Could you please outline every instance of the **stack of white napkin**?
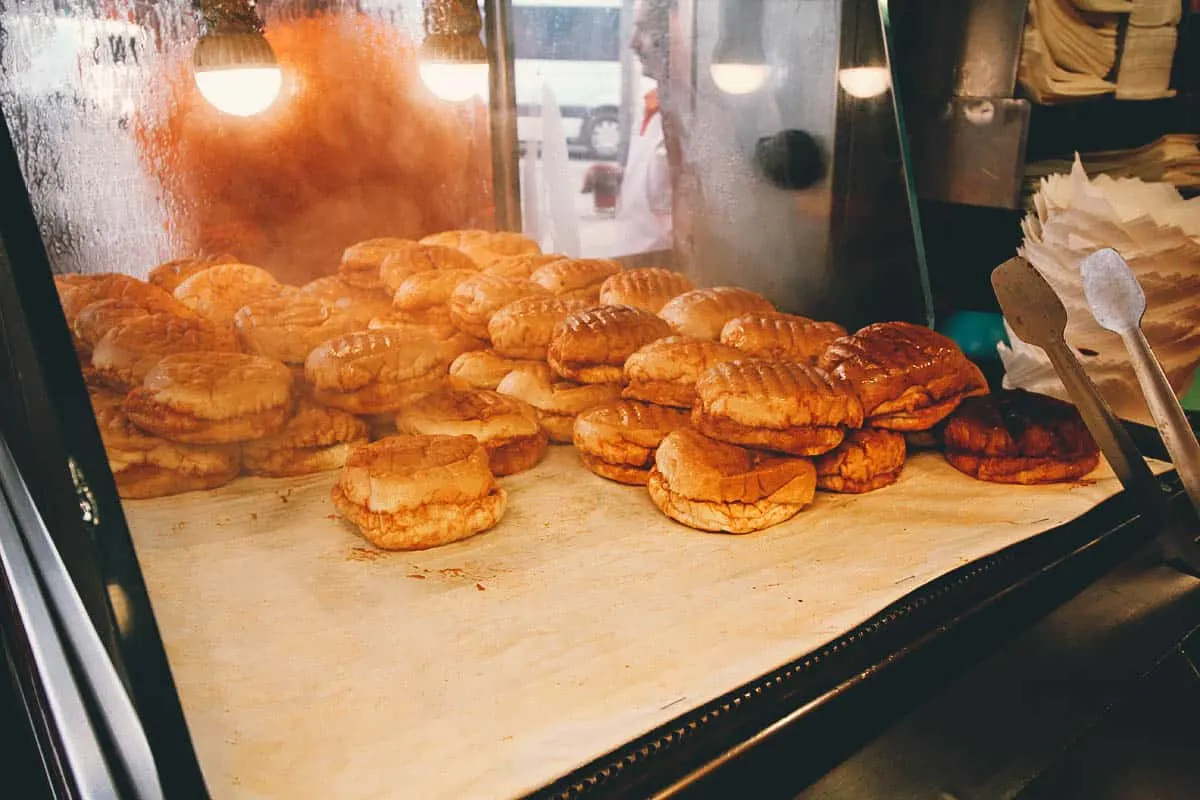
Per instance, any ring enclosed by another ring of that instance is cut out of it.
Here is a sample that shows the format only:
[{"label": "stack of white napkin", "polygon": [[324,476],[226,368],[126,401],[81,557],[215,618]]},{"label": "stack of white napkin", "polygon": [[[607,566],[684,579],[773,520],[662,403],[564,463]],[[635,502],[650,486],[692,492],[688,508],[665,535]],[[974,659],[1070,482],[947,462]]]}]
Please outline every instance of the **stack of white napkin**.
[{"label": "stack of white napkin", "polygon": [[1136,0],[1130,15],[1117,76],[1116,96],[1120,99],[1153,99],[1173,96],[1175,92],[1169,88],[1171,69],[1178,40],[1177,27],[1181,19],[1182,5],[1178,0]]},{"label": "stack of white napkin", "polygon": [[[1182,190],[1200,190],[1200,134],[1187,134],[1177,133],[1165,135],[1145,145],[1134,149],[1083,153],[1078,155],[1089,175],[1107,174],[1111,177],[1139,178],[1146,181],[1167,182]],[[1028,164],[1025,170],[1025,191],[1030,197],[1041,188],[1041,179],[1054,174],[1070,172],[1072,165],[1071,159],[1049,159]]]},{"label": "stack of white napkin", "polygon": [[[1152,99],[1172,96],[1174,92],[1169,87],[1171,67],[1177,43],[1177,27],[1181,17],[1182,4],[1177,0],[1030,0],[1018,76],[1026,91],[1039,103],[1046,104],[1113,93],[1120,99]],[[1119,29],[1127,14],[1125,33],[1118,59]]]},{"label": "stack of white napkin", "polygon": [[1131,3],[1108,0],[1030,0],[1022,53],[1018,72],[1021,83],[1038,103],[1048,104],[1064,100],[1108,94],[1116,91],[1116,85],[1106,79],[1116,63],[1118,30],[1118,12],[1132,11]]},{"label": "stack of white napkin", "polygon": [[[1080,279],[1079,261],[1099,248],[1113,247],[1129,262],[1146,295],[1148,309],[1142,326],[1175,391],[1181,395],[1188,389],[1200,357],[1200,197],[1185,201],[1171,184],[1104,176],[1089,180],[1078,157],[1069,175],[1053,175],[1042,180],[1031,211],[1023,221],[1024,243],[1019,251],[1051,284],[1068,309],[1067,341],[1115,411],[1124,418],[1152,424],[1120,338],[1098,326],[1086,305]],[[1068,398],[1044,351],[1021,341],[1008,329],[1011,345],[997,348],[1006,369],[1005,385]]]}]

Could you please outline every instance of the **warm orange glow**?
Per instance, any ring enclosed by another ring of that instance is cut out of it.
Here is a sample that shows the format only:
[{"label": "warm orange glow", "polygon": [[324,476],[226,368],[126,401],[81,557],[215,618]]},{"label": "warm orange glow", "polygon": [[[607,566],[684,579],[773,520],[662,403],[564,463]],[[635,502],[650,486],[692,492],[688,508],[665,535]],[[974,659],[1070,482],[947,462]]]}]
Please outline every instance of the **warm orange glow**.
[{"label": "warm orange glow", "polygon": [[491,192],[486,108],[479,102],[453,106],[435,100],[420,83],[415,48],[403,32],[368,17],[349,15],[270,23],[267,34],[285,77],[280,98],[264,114],[242,119],[213,110],[196,89],[189,52],[181,52],[157,87],[162,107],[139,122],[139,136],[147,162],[167,194],[179,251],[229,252],[272,271],[282,280],[295,283],[335,271],[342,250],[354,241],[381,236],[417,237],[443,229],[490,226]]}]

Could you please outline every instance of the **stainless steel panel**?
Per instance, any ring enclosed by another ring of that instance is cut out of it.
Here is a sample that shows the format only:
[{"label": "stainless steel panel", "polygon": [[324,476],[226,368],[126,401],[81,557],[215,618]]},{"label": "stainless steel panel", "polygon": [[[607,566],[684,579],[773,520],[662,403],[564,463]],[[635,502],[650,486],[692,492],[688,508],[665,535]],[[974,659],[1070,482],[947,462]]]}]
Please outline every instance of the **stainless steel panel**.
[{"label": "stainless steel panel", "polygon": [[1028,101],[1000,97],[996,98],[952,98],[948,100],[919,100],[908,105],[918,194],[923,198],[971,205],[1004,208],[1019,208],[1023,177],[1025,148],[1029,125],[1030,105]]}]

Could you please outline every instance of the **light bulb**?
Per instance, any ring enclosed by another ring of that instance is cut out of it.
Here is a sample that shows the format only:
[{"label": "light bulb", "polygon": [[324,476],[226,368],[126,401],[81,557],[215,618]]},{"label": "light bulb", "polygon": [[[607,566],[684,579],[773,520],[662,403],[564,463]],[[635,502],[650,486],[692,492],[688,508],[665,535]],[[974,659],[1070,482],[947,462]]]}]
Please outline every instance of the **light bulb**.
[{"label": "light bulb", "polygon": [[424,61],[420,62],[420,75],[425,86],[435,95],[441,99],[451,102],[464,102],[474,97],[487,98],[489,93],[488,83],[489,73],[488,63],[456,63],[441,61]]},{"label": "light bulb", "polygon": [[198,88],[207,101],[219,110],[227,114],[244,117],[256,115],[267,109],[278,98],[282,85],[282,72],[278,66],[255,66],[236,68],[196,70],[195,77]]},{"label": "light bulb", "polygon": [[723,63],[713,62],[710,66],[710,73],[715,84],[722,92],[732,95],[744,95],[753,93],[762,88],[766,81],[769,73],[768,65],[761,63]]},{"label": "light bulb", "polygon": [[847,68],[839,70],[838,80],[841,87],[845,92],[855,98],[866,99],[877,97],[885,93],[890,87],[891,83],[890,72],[887,67],[875,66],[873,67],[859,67]]}]

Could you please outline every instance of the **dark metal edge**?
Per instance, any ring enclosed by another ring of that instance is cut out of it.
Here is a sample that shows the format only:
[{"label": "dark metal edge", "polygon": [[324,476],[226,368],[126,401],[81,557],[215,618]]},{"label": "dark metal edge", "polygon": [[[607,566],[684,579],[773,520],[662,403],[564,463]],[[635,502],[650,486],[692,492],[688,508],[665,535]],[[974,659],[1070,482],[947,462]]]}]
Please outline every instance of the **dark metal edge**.
[{"label": "dark metal edge", "polygon": [[[172,798],[202,798],[208,796],[143,578],[52,279],[52,271],[3,108],[0,108],[0,194],[5,212],[0,222],[0,291],[11,291],[13,296],[0,297],[11,316],[5,322],[13,352],[17,386],[1,387],[23,401],[26,422],[36,427],[39,438],[19,468],[34,470],[27,480],[91,616],[132,699],[152,747],[164,790]],[[94,503],[97,523],[88,527],[81,519],[80,499],[67,472],[70,460],[78,466]],[[118,587],[125,601],[125,625],[117,626],[109,591]],[[3,420],[2,431],[17,420]]]},{"label": "dark metal edge", "polygon": [[[947,633],[955,622],[1063,561],[1120,532],[1136,546],[1155,536],[1123,495],[1116,495],[1075,520],[962,567],[920,587],[829,644],[737,688],[575,770],[530,795],[535,798],[644,797],[683,782],[785,718],[816,706],[826,699],[870,678],[872,674],[928,637]],[[1174,493],[1181,491],[1173,473],[1167,480]]]}]

